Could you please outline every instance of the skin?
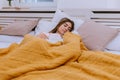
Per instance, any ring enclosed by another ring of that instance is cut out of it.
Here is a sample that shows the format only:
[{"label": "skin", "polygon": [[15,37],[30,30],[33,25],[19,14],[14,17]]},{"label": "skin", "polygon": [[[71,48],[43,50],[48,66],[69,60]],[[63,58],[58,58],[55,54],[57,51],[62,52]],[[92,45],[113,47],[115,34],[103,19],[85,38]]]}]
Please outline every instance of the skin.
[{"label": "skin", "polygon": [[[61,37],[67,32],[71,30],[72,26],[73,25],[69,22],[66,22],[62,24],[58,29],[56,33],[60,34],[61,36]],[[36,36],[39,37],[43,39],[48,39],[48,38],[44,33],[40,33],[40,34]]]},{"label": "skin", "polygon": [[57,33],[61,35],[62,36],[67,32],[71,30],[72,26],[73,25],[69,22],[66,22],[64,23],[58,28]]}]

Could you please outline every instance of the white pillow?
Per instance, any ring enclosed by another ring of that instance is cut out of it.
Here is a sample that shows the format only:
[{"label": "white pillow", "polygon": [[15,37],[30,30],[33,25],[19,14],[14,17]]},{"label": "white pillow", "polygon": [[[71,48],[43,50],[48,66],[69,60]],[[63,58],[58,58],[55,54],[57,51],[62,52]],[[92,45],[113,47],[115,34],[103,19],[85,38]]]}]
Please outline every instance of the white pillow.
[{"label": "white pillow", "polygon": [[[47,32],[51,31],[54,27],[53,25],[52,27],[52,22],[47,20],[41,20],[35,29],[35,35],[37,35],[43,32],[49,33]],[[78,32],[74,30],[75,31],[71,31],[73,32],[71,33],[78,34]]]},{"label": "white pillow", "polygon": [[83,23],[84,21],[81,19],[74,17],[69,16],[69,15],[64,12],[60,11],[62,10],[57,9],[52,20],[52,24],[54,27],[58,24],[61,19],[66,17],[67,18],[72,19],[70,20],[74,21],[75,26],[73,27],[75,27],[74,30],[77,30],[79,26],[80,27]]},{"label": "white pillow", "polygon": [[46,20],[42,19],[43,20],[40,20],[36,28],[35,29],[35,35],[37,35],[42,32],[47,32],[51,31],[54,27],[54,25],[53,27],[51,21]]},{"label": "white pillow", "polygon": [[[65,17],[70,19],[74,21],[75,26],[75,30],[79,29],[77,28],[80,27],[80,24],[81,26],[83,22],[84,24],[84,21],[80,19],[72,17],[71,17],[65,13],[58,9],[55,14],[52,20],[53,21],[42,19],[38,22],[37,28],[36,26],[35,31],[35,35],[37,35],[42,32],[47,32],[51,31],[55,26],[56,28],[56,26],[59,22],[61,19]],[[77,32],[75,31],[72,32],[77,34]]]},{"label": "white pillow", "polygon": [[110,50],[119,51],[120,51],[120,33],[107,45],[106,49]]}]

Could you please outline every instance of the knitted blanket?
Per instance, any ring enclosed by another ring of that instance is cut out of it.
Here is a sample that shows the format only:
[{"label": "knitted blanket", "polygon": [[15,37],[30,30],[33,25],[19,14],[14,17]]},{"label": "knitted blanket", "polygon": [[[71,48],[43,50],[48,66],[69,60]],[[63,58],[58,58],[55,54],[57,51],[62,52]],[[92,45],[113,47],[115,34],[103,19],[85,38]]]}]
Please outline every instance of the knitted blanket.
[{"label": "knitted blanket", "polygon": [[19,44],[14,43],[9,46],[8,48],[4,48],[0,49],[0,80],[120,80],[120,55],[109,53],[97,51],[90,51],[86,48],[81,40],[80,36],[67,32],[63,37],[63,42],[51,43],[48,42],[42,39],[30,35],[26,35],[21,43]]}]

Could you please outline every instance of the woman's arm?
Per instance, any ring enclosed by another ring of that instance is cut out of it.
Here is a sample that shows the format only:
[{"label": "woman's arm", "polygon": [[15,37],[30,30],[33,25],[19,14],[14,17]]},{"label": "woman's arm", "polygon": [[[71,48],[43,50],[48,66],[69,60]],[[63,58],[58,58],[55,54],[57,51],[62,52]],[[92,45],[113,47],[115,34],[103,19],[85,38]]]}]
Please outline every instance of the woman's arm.
[{"label": "woman's arm", "polygon": [[45,33],[41,33],[36,36],[42,39],[48,39],[48,37]]}]

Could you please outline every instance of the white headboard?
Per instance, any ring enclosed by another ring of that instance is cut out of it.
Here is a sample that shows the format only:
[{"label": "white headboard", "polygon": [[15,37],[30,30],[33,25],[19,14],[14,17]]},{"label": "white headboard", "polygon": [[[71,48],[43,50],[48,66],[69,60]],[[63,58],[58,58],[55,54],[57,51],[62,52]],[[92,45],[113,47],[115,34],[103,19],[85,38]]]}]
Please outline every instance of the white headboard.
[{"label": "white headboard", "polygon": [[63,11],[71,15],[72,16],[74,16],[80,18],[84,20],[92,20],[98,23],[100,23],[113,28],[117,28],[120,29],[120,10],[112,9],[63,9]]},{"label": "white headboard", "polygon": [[91,20],[95,21],[95,22],[103,24],[107,26],[120,29],[120,10],[110,9],[103,9],[101,10],[92,10],[92,14],[93,13],[91,17]]},{"label": "white headboard", "polygon": [[0,9],[0,26],[3,25],[9,24],[10,23],[14,21],[15,19],[19,20],[23,20],[38,19],[43,19],[41,18],[47,19],[51,19],[53,16],[55,12],[55,10],[54,9],[48,10],[44,10],[40,9],[42,10],[38,9],[39,10],[35,9]]},{"label": "white headboard", "polygon": [[[74,17],[80,18],[84,20],[92,20],[98,23],[100,23],[110,27],[119,28],[120,28],[120,10],[116,9],[118,10],[114,9],[62,9],[62,11],[63,11],[70,15]],[[37,19],[35,18],[39,19],[37,18],[42,19],[40,18],[48,19],[52,19],[54,15],[56,9],[47,10],[43,10],[29,9],[25,9],[17,10],[11,9],[5,10],[7,9],[4,9],[0,10],[0,24],[3,23],[1,22],[6,20],[7,22],[7,20],[12,21],[11,19],[17,18],[18,20],[18,18],[21,19]]]}]

